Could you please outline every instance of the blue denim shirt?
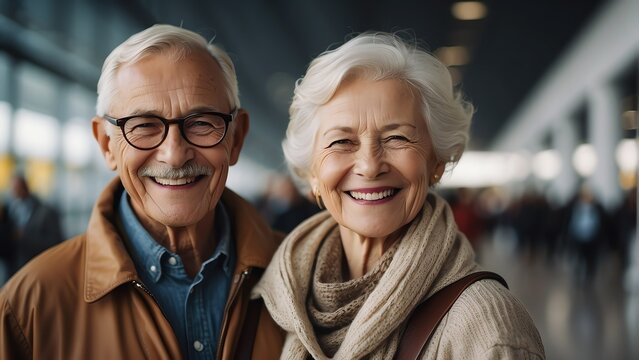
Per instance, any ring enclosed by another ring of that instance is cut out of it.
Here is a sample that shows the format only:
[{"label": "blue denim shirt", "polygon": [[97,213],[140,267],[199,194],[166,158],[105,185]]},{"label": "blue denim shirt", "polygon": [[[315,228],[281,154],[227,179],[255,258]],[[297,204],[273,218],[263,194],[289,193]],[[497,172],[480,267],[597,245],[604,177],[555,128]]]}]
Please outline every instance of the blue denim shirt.
[{"label": "blue denim shirt", "polygon": [[215,235],[218,240],[218,244],[211,257],[203,263],[199,272],[193,279],[189,277],[179,256],[169,251],[154,240],[139,222],[129,203],[127,192],[123,191],[118,208],[118,212],[128,239],[127,247],[134,262],[141,281],[147,289],[154,297],[175,332],[185,358],[196,359],[211,359],[215,358],[227,299],[235,265],[235,256],[234,242],[231,238],[231,229],[230,220],[223,204],[219,201],[215,213]]}]

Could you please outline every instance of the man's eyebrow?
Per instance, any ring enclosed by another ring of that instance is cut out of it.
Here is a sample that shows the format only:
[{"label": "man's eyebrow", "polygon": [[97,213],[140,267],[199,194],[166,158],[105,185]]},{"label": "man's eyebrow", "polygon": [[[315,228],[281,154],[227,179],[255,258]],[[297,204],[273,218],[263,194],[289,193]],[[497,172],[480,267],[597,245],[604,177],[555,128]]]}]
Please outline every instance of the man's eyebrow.
[{"label": "man's eyebrow", "polygon": [[201,112],[220,112],[224,113],[224,111],[222,111],[218,108],[214,106],[196,106],[198,107],[191,108],[189,109],[188,114],[196,113]]},{"label": "man's eyebrow", "polygon": [[161,116],[158,112],[154,110],[150,110],[146,109],[138,108],[124,115],[127,116],[131,116],[150,115]]},{"label": "man's eyebrow", "polygon": [[[181,118],[182,117],[187,116],[191,114],[205,112],[224,112],[213,106],[198,106],[188,110],[186,113],[182,114]],[[156,116],[163,117],[163,114],[156,110],[152,110],[139,108],[132,111],[124,116],[134,116],[151,115]]]}]

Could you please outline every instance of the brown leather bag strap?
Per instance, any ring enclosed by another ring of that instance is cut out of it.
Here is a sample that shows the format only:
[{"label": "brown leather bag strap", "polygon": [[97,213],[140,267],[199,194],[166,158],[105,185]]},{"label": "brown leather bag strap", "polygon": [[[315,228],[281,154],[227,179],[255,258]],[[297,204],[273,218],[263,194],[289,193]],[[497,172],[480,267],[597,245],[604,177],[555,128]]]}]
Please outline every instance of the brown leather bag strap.
[{"label": "brown leather bag strap", "polygon": [[251,360],[252,356],[253,347],[256,335],[261,310],[263,306],[263,302],[261,298],[260,298],[249,301],[248,307],[243,327],[237,346],[236,359],[241,360]]},{"label": "brown leather bag strap", "polygon": [[476,281],[483,279],[493,279],[498,281],[508,289],[508,286],[505,280],[499,275],[495,273],[486,271],[483,271],[470,274],[459,280],[443,288],[420,304],[416,308],[411,315],[405,331],[401,339],[395,359],[400,360],[410,360],[417,359],[430,339],[435,329],[460,295],[466,288]]}]

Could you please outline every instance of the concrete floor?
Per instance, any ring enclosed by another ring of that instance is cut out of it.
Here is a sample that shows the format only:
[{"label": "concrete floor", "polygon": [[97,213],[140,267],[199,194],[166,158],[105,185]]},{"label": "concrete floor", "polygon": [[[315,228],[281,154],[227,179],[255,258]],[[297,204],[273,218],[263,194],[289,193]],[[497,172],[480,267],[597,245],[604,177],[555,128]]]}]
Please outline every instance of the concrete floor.
[{"label": "concrete floor", "polygon": [[618,261],[610,255],[600,259],[597,274],[591,282],[577,281],[574,269],[574,260],[568,256],[553,256],[549,259],[539,250],[524,254],[517,251],[513,237],[506,232],[495,233],[491,240],[485,240],[478,245],[478,260],[485,268],[499,273],[506,279],[511,289],[527,308],[540,332],[548,359],[568,360],[573,359],[639,359],[639,291],[630,292],[624,289],[623,281],[624,275]]}]

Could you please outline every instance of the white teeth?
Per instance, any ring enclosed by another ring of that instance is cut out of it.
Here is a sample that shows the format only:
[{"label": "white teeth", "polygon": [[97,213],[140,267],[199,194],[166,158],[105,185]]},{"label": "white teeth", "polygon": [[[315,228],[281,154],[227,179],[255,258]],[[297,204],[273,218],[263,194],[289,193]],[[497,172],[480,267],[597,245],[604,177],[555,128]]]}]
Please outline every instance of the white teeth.
[{"label": "white teeth", "polygon": [[162,185],[166,185],[173,186],[189,184],[195,180],[195,177],[190,177],[188,178],[171,179],[161,178],[155,178],[156,182]]},{"label": "white teeth", "polygon": [[395,190],[391,189],[380,192],[370,193],[355,192],[354,190],[348,193],[354,198],[360,200],[370,200],[368,201],[379,200],[388,197],[394,194]]}]

